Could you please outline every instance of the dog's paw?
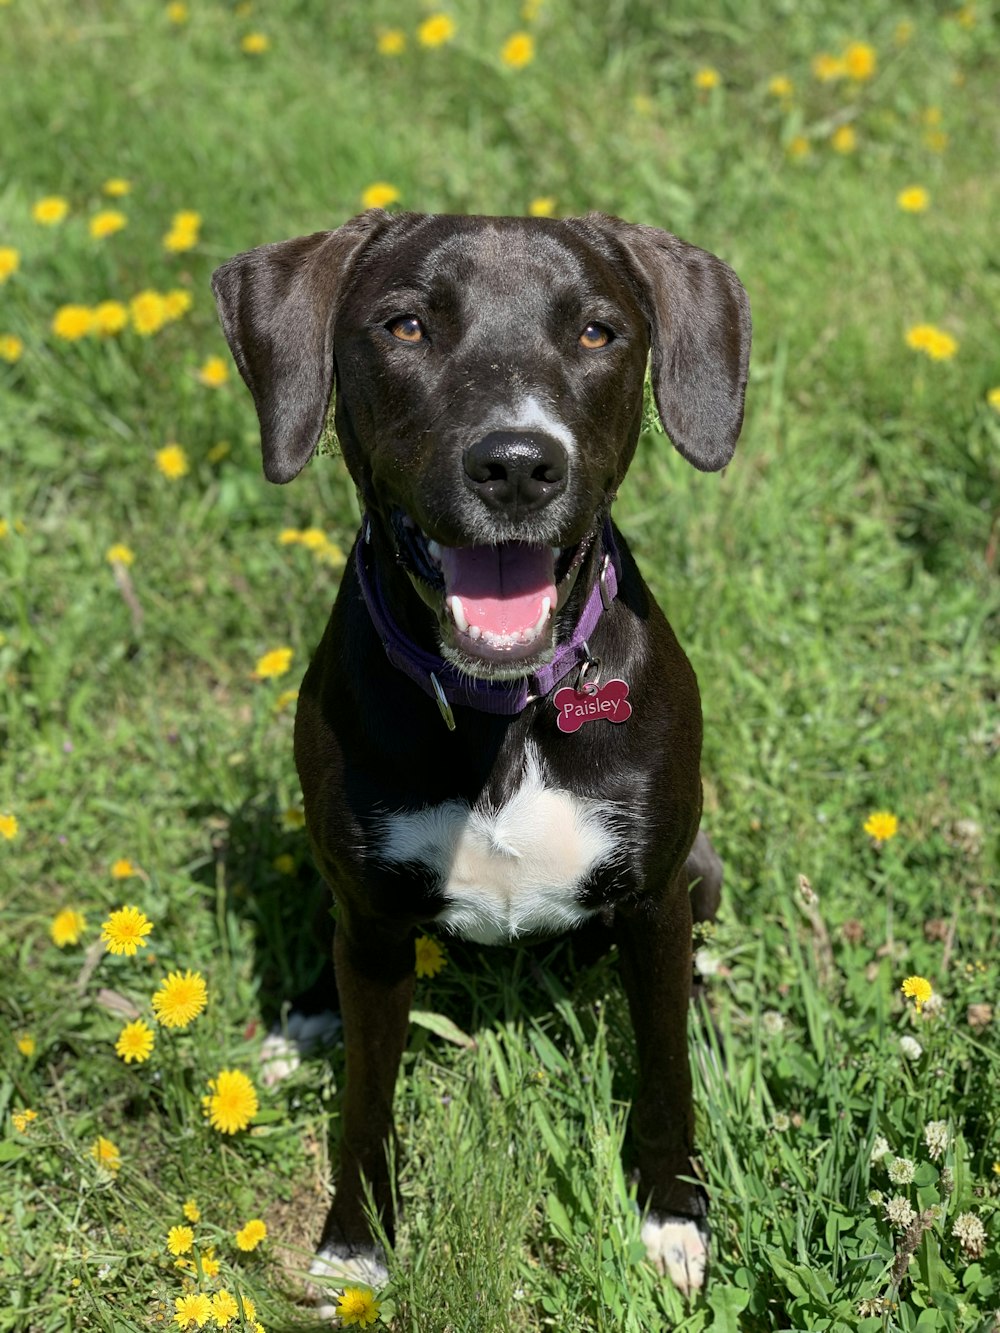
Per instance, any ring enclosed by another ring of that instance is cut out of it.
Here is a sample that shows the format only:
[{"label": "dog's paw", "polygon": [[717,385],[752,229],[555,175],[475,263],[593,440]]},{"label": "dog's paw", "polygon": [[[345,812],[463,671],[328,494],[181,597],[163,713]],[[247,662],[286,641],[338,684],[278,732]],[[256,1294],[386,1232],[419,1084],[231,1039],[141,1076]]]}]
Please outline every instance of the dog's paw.
[{"label": "dog's paw", "polygon": [[649,1214],[642,1225],[641,1236],[648,1257],[660,1274],[670,1278],[682,1295],[688,1297],[700,1290],[704,1283],[708,1254],[708,1232],[704,1223],[691,1219],[655,1213]]},{"label": "dog's paw", "polygon": [[261,1075],[264,1085],[269,1088],[286,1078],[297,1069],[302,1058],[318,1047],[330,1045],[339,1034],[341,1027],[340,1015],[328,1010],[308,1015],[293,1010],[288,1016],[284,1027],[276,1027],[269,1032],[262,1044],[260,1057]]},{"label": "dog's paw", "polygon": [[361,1247],[345,1247],[341,1249],[326,1245],[318,1251],[310,1268],[310,1282],[306,1292],[316,1307],[320,1319],[333,1319],[338,1312],[330,1299],[334,1292],[346,1286],[361,1285],[376,1289],[384,1285],[388,1278],[383,1252],[380,1247],[372,1245]]}]

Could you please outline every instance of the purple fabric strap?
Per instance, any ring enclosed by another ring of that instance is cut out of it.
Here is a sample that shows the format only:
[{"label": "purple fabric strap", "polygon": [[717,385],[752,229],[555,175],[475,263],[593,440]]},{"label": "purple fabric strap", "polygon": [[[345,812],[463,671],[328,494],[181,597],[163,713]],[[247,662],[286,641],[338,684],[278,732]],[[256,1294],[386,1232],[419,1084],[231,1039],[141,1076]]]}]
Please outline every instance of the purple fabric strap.
[{"label": "purple fabric strap", "polygon": [[491,682],[466,676],[439,655],[426,652],[403,635],[388,611],[377,572],[370,569],[366,554],[365,532],[369,521],[366,515],[355,550],[355,566],[364,602],[391,664],[405,674],[430,697],[438,701],[432,674],[448,703],[472,708],[491,714],[513,716],[519,713],[534,699],[545,696],[561,680],[586,659],[585,645],[604,611],[617,595],[621,568],[619,555],[613,536],[610,519],[605,520],[602,531],[603,556],[600,575],[591,590],[570,640],[557,648],[552,661],[531,675],[513,681]]}]

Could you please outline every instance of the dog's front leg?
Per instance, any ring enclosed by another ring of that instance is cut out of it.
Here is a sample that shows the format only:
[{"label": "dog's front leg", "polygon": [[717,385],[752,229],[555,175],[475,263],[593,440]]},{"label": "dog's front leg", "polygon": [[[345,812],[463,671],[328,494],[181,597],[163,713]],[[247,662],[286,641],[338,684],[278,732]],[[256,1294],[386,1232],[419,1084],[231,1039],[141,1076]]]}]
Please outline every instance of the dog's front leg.
[{"label": "dog's front leg", "polygon": [[620,966],[636,1038],[639,1076],[630,1122],[637,1161],[641,1205],[650,1209],[641,1234],[651,1261],[686,1295],[702,1287],[707,1259],[706,1199],[699,1187],[679,1178],[691,1175],[694,1144],[692,1093],[687,1044],[687,1018],[692,975],[691,910],[686,871],[682,871],[671,888],[653,901],[647,896],[633,905],[616,907],[614,933],[619,948]]},{"label": "dog's front leg", "polygon": [[350,912],[342,903],[334,937],[334,961],[344,1027],[346,1054],[346,1083],[342,1113],[339,1164],[333,1202],[326,1220],[314,1274],[359,1279],[376,1286],[386,1275],[380,1252],[373,1240],[365,1213],[364,1181],[369,1184],[377,1213],[389,1238],[393,1238],[392,1184],[386,1146],[393,1131],[392,1107],[395,1084],[406,1037],[414,980],[414,950],[412,932],[387,929],[385,923]]}]

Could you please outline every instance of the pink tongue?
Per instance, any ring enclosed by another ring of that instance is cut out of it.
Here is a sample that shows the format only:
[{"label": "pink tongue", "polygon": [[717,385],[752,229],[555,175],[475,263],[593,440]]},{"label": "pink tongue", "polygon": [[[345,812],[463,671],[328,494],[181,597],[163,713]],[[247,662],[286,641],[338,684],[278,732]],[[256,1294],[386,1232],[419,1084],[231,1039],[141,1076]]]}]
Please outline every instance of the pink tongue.
[{"label": "pink tongue", "polygon": [[493,635],[517,635],[534,627],[542,614],[544,598],[549,597],[551,607],[555,607],[554,561],[551,549],[520,543],[509,544],[468,548],[444,547],[440,551],[447,600],[458,597],[467,623]]}]

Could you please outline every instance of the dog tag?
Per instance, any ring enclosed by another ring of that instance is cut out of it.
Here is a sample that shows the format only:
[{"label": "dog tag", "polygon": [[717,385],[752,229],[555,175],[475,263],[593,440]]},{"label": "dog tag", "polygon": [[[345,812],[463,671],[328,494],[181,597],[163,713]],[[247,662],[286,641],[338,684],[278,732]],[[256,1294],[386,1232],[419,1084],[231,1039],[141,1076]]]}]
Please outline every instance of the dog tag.
[{"label": "dog tag", "polygon": [[628,700],[629,686],[623,679],[612,679],[601,685],[584,683],[582,689],[567,687],[558,690],[553,697],[553,703],[558,711],[557,728],[564,733],[575,733],[586,723],[603,720],[615,723],[625,722],[632,715],[632,708]]}]

